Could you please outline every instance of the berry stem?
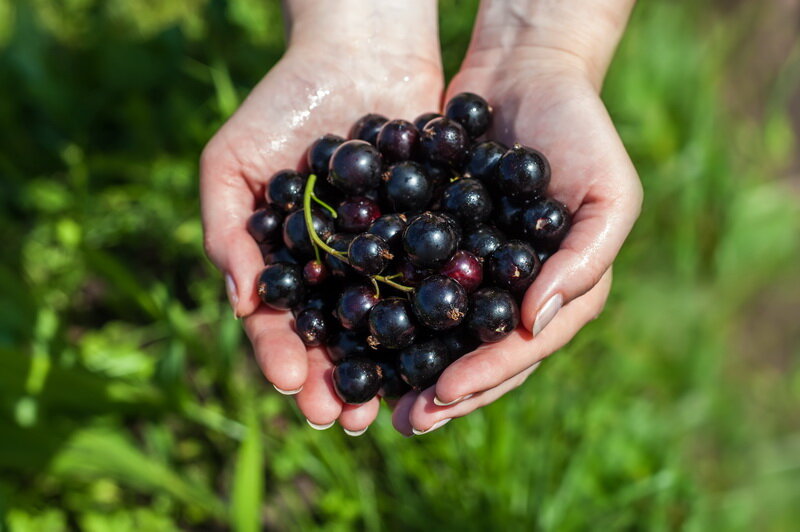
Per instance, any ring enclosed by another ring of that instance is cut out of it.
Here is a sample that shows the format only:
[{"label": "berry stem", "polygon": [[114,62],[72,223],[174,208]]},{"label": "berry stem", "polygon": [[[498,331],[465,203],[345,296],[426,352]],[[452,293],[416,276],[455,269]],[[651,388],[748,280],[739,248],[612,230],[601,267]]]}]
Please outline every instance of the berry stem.
[{"label": "berry stem", "polygon": [[317,197],[312,189],[311,195],[311,199],[330,212],[331,215],[335,220],[338,216],[336,210],[328,204]]}]

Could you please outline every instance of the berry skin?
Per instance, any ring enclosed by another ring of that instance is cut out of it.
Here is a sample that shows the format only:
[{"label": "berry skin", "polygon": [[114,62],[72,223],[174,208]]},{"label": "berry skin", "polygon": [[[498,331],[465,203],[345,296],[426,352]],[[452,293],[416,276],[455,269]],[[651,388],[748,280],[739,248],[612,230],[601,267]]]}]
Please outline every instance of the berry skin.
[{"label": "berry skin", "polygon": [[445,188],[441,206],[443,210],[452,216],[463,225],[469,226],[484,222],[491,216],[493,205],[489,192],[479,179],[461,179],[452,183]]},{"label": "berry skin", "polygon": [[317,309],[312,308],[308,308],[301,311],[297,316],[295,322],[295,328],[298,335],[306,346],[318,346],[323,344],[327,339],[329,331],[329,326],[325,319],[323,312]]},{"label": "berry skin", "polygon": [[492,226],[481,224],[468,233],[463,240],[462,245],[464,249],[472,253],[481,259],[485,259],[507,240],[502,232]]},{"label": "berry skin", "polygon": [[[346,276],[353,271],[348,263],[331,254],[326,253],[324,259],[326,267],[333,276],[341,278]],[[354,237],[352,234],[340,233],[336,233],[329,238],[325,243],[338,252],[346,253]]]},{"label": "berry skin", "polygon": [[344,329],[339,329],[330,335],[326,345],[329,358],[334,362],[351,357],[370,357],[375,351],[369,347],[364,337],[357,332]]},{"label": "berry skin", "polygon": [[381,158],[376,148],[364,140],[350,140],[341,144],[332,154],[329,165],[328,182],[346,194],[351,195],[363,195],[368,191],[377,187],[380,182]]},{"label": "berry skin", "polygon": [[545,156],[536,150],[516,144],[501,157],[496,173],[496,177],[499,189],[507,196],[518,201],[527,202],[535,199],[546,191],[550,181],[551,172],[549,164]]},{"label": "berry skin", "polygon": [[257,243],[271,245],[276,243],[281,240],[283,216],[277,209],[271,206],[267,206],[254,212],[249,218],[247,224],[247,229],[249,233]]},{"label": "berry skin", "polygon": [[479,287],[483,279],[483,266],[480,259],[470,251],[458,250],[448,262],[440,269],[440,273],[451,278],[460,284],[464,288],[467,293],[471,293]]},{"label": "berry skin", "polygon": [[372,399],[380,389],[382,382],[382,371],[375,361],[364,358],[347,358],[338,362],[332,372],[332,379],[335,391],[341,400],[347,404],[362,404]]},{"label": "berry skin", "polygon": [[393,362],[382,360],[377,362],[382,371],[383,379],[382,386],[378,394],[387,399],[398,399],[410,390],[410,388],[405,381],[403,381],[397,370],[396,364]]},{"label": "berry skin", "polygon": [[336,315],[343,327],[350,330],[365,329],[367,325],[367,318],[369,313],[372,308],[379,300],[374,291],[373,287],[362,284],[355,284],[345,288],[337,304],[336,311]]},{"label": "berry skin", "polygon": [[450,364],[462,356],[473,351],[479,347],[481,342],[474,337],[464,325],[462,325],[448,332],[442,336],[441,340],[446,347],[448,352]]},{"label": "berry skin", "polygon": [[487,131],[491,124],[492,118],[492,109],[486,100],[476,94],[465,92],[455,95],[447,104],[445,110],[445,116],[460,123],[471,138],[477,138]]},{"label": "berry skin", "polygon": [[412,263],[421,268],[431,268],[438,267],[449,259],[455,251],[458,241],[458,235],[450,221],[445,217],[439,214],[426,212],[411,220],[403,233],[402,240],[404,249]]},{"label": "berry skin", "polygon": [[417,152],[419,141],[419,132],[415,125],[405,120],[397,120],[388,121],[382,126],[377,136],[376,145],[378,149],[386,161],[391,162],[403,161],[411,159]]},{"label": "berry skin", "polygon": [[310,146],[307,155],[307,162],[310,172],[314,174],[320,179],[326,179],[330,160],[332,154],[339,145],[346,141],[343,138],[332,134],[326,134],[313,142]]},{"label": "berry skin", "polygon": [[462,322],[468,310],[468,296],[464,288],[457,282],[449,277],[437,274],[427,277],[416,289],[413,298],[413,310],[420,323],[431,329],[439,331],[453,328]]},{"label": "berry skin", "polygon": [[498,142],[494,141],[485,141],[474,145],[471,149],[464,165],[464,176],[480,179],[488,187],[494,187],[495,183],[495,172],[499,164],[501,158],[509,148]]},{"label": "berry skin", "polygon": [[[308,234],[307,226],[304,217],[304,210],[300,209],[291,213],[284,221],[283,236],[283,240],[286,247],[294,254],[301,257],[311,257],[314,253],[314,248],[311,240]],[[333,233],[333,223],[326,213],[312,208],[312,221],[313,229],[320,238],[325,242]]]},{"label": "berry skin", "polygon": [[348,250],[348,257],[351,267],[360,273],[368,276],[380,274],[386,267],[393,256],[390,251],[387,243],[380,237],[370,233],[362,233],[354,238],[350,244]]},{"label": "berry skin", "polygon": [[393,165],[383,174],[381,187],[383,195],[393,210],[400,212],[406,211],[418,212],[426,208],[431,199],[432,193],[432,186],[422,166],[414,162],[407,161]]},{"label": "berry skin", "polygon": [[512,240],[502,245],[492,253],[487,262],[487,269],[488,277],[498,286],[510,291],[515,294],[522,294],[532,283],[541,269],[541,263],[534,249],[528,243],[518,240]]},{"label": "berry skin", "polygon": [[368,339],[368,343],[388,349],[401,349],[412,344],[416,337],[416,329],[408,302],[404,299],[398,298],[388,298],[377,303],[370,312],[368,319],[368,324],[371,335]]},{"label": "berry skin", "polygon": [[368,232],[384,239],[387,243],[393,254],[398,255],[402,250],[402,233],[406,226],[408,221],[405,215],[398,213],[392,213],[380,217],[373,221],[368,230]]},{"label": "berry skin", "polygon": [[493,214],[497,224],[504,230],[513,235],[520,234],[522,229],[522,216],[523,208],[517,202],[506,196],[500,196],[497,200],[495,209]]},{"label": "berry skin", "polygon": [[301,302],[304,296],[304,288],[300,268],[294,264],[278,262],[267,266],[260,274],[257,281],[257,293],[264,304],[274,309],[281,310],[288,310]]},{"label": "berry skin", "polygon": [[568,232],[571,226],[572,218],[566,206],[562,203],[550,198],[546,198],[534,202],[522,213],[523,233],[531,241],[537,249],[556,250]]},{"label": "berry skin", "polygon": [[325,281],[328,277],[328,271],[323,262],[312,260],[307,262],[303,268],[303,279],[306,285],[313,287],[318,285]]},{"label": "berry skin", "polygon": [[293,256],[286,247],[281,247],[272,252],[264,253],[262,248],[262,254],[265,264],[267,265],[279,262],[284,262],[298,265],[300,264],[296,257]]},{"label": "berry skin", "polygon": [[490,343],[499,341],[507,336],[517,327],[520,318],[519,309],[512,295],[504,290],[492,287],[486,287],[478,290],[471,297],[470,312],[465,323],[467,327],[481,342]]},{"label": "berry skin", "polygon": [[269,183],[267,193],[267,197],[269,201],[287,213],[299,209],[302,205],[302,200],[306,179],[298,172],[291,170],[281,170],[272,176]]},{"label": "berry skin", "polygon": [[422,131],[420,139],[421,150],[424,157],[431,162],[450,165],[455,168],[459,168],[467,153],[469,139],[467,133],[461,125],[457,122],[445,117],[441,117],[432,120],[426,124]]},{"label": "berry skin", "polygon": [[370,198],[357,196],[341,202],[337,209],[337,217],[336,222],[337,228],[341,231],[351,233],[360,233],[366,231],[372,222],[382,215],[380,208],[376,202]]},{"label": "berry skin", "polygon": [[371,113],[363,116],[353,124],[349,132],[349,138],[363,140],[375,146],[377,137],[382,127],[389,120],[386,117],[378,114]]},{"label": "berry skin", "polygon": [[421,391],[435,384],[441,374],[450,362],[447,349],[441,341],[434,339],[419,344],[410,346],[400,351],[398,358],[398,371],[403,380],[412,388],[417,391]]},{"label": "berry skin", "polygon": [[402,283],[407,286],[416,287],[426,278],[434,273],[434,271],[429,269],[423,269],[416,266],[407,258],[403,258],[399,263],[398,268],[398,273],[400,273],[402,277]]},{"label": "berry skin", "polygon": [[436,118],[442,117],[443,115],[433,112],[428,112],[422,114],[415,118],[413,122],[417,129],[421,131],[427,123]]}]

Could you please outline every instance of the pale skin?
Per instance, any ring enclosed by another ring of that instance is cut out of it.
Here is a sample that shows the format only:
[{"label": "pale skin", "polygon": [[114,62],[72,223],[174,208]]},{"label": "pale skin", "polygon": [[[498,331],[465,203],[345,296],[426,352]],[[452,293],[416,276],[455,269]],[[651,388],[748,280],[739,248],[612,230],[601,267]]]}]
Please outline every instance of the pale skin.
[{"label": "pale skin", "polygon": [[307,349],[291,330],[292,315],[260,307],[253,284],[263,264],[259,250],[245,229],[245,221],[264,194],[267,180],[277,170],[296,167],[307,145],[324,132],[345,135],[351,123],[368,111],[411,120],[423,112],[441,109],[442,101],[466,90],[484,96],[495,108],[494,125],[488,136],[509,144],[517,142],[539,148],[551,161],[553,176],[549,193],[565,203],[574,214],[574,226],[559,251],[548,261],[522,301],[522,327],[500,343],[486,345],[458,360],[443,373],[436,385],[420,393],[410,392],[394,404],[393,426],[404,435],[425,432],[490,403],[521,384],[545,358],[567,343],[585,324],[600,314],[611,286],[611,265],[640,211],[642,193],[639,179],[599,96],[600,85],[633,5],[633,0],[483,0],[469,50],[460,70],[445,92],[439,50],[436,5],[434,1],[288,0],[285,7],[290,42],[286,53],[206,147],[201,159],[201,200],[207,254],[224,275],[234,313],[242,318],[264,376],[278,389],[292,394],[309,422],[321,428],[337,421],[348,433],[359,434],[373,422],[380,406],[376,398],[362,405],[343,405],[333,391],[330,379],[332,365],[321,348]]}]

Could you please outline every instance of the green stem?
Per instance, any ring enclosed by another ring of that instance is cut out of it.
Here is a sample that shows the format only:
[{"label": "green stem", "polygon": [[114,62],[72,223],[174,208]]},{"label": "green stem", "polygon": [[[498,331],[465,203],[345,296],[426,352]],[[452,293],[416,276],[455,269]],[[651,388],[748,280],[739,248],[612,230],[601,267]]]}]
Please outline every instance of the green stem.
[{"label": "green stem", "polygon": [[379,276],[375,275],[377,276],[373,276],[375,280],[382,282],[404,292],[412,292],[414,289],[410,287],[397,283],[391,280],[387,277]]},{"label": "green stem", "polygon": [[312,190],[311,195],[311,199],[329,211],[332,217],[335,219],[338,217],[336,210],[326,203],[317,197]]}]

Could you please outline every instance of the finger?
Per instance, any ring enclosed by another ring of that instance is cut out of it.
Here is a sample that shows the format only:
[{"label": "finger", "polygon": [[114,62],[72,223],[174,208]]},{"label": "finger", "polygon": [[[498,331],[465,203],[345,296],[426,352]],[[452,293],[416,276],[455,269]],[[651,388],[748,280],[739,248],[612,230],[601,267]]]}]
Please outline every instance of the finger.
[{"label": "finger", "polygon": [[308,351],[308,377],[302,389],[297,395],[297,405],[305,416],[310,426],[318,430],[328,429],[342,413],[342,403],[335,392],[331,377],[333,365],[322,348],[313,348]]},{"label": "finger", "polygon": [[259,307],[259,302],[256,292],[256,277],[264,266],[262,256],[258,246],[246,229],[247,220],[255,207],[255,197],[233,160],[231,155],[225,152],[221,142],[212,140],[203,152],[200,165],[200,191],[205,250],[209,258],[224,276],[227,294],[235,315],[239,317],[250,315]]},{"label": "finger", "polygon": [[409,422],[412,427],[413,434],[419,435],[431,432],[443,426],[453,419],[464,416],[495,401],[503,395],[520,386],[532,372],[538,368],[541,362],[537,363],[502,383],[486,391],[478,393],[463,401],[453,405],[441,407],[435,404],[435,387],[430,388],[421,393],[412,406],[409,412]]},{"label": "finger", "polygon": [[409,417],[410,411],[419,393],[414,391],[409,391],[397,401],[395,408],[392,415],[392,422],[395,429],[402,434],[408,437],[413,436],[413,427],[411,426]]},{"label": "finger", "polygon": [[376,397],[365,403],[357,405],[344,404],[342,408],[342,412],[339,418],[339,422],[347,435],[352,436],[359,436],[364,433],[377,417],[380,405],[380,399]]},{"label": "finger", "polygon": [[293,395],[303,386],[307,379],[308,373],[308,358],[306,347],[292,329],[292,318],[291,313],[278,311],[262,307],[244,320],[245,330],[253,346],[256,360],[264,375],[282,394]]},{"label": "finger", "polygon": [[610,287],[611,275],[610,270],[595,288],[585,295],[571,302],[556,317],[547,329],[534,339],[525,329],[519,327],[505,339],[497,343],[483,345],[476,350],[460,358],[445,370],[436,383],[435,392],[439,404],[446,405],[461,401],[469,395],[491,389],[525,370],[564,345],[589,321],[599,315],[604,304]]}]

